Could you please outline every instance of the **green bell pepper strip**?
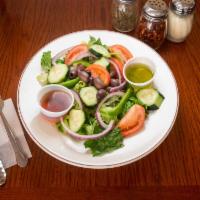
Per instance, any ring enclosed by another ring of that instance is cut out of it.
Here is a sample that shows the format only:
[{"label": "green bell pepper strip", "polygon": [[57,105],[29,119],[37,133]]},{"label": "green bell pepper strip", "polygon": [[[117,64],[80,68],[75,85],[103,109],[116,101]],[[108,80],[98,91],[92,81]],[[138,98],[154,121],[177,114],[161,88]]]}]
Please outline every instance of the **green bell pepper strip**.
[{"label": "green bell pepper strip", "polygon": [[100,108],[100,112],[110,116],[113,117],[115,117],[119,115],[122,111],[125,104],[130,96],[132,92],[132,88],[129,88],[126,92],[125,94],[120,101],[115,107],[105,107],[101,109]]},{"label": "green bell pepper strip", "polygon": [[79,61],[75,61],[71,64],[77,64],[75,65],[81,64],[86,67],[87,67],[92,64],[90,64],[90,63],[84,60],[77,60]]},{"label": "green bell pepper strip", "polygon": [[60,85],[64,86],[68,88],[72,88],[78,83],[80,79],[77,77],[77,78],[70,80],[68,80],[64,82],[59,83],[59,85]]}]

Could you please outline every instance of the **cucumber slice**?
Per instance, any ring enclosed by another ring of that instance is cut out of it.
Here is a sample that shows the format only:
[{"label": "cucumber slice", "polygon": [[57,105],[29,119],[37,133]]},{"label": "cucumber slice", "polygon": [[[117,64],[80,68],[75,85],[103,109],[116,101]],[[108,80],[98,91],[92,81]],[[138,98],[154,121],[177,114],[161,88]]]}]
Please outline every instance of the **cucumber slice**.
[{"label": "cucumber slice", "polygon": [[86,106],[93,106],[97,104],[97,89],[95,87],[91,86],[87,87],[85,87],[80,90],[80,96],[82,100]]},{"label": "cucumber slice", "polygon": [[148,110],[154,110],[159,109],[159,108],[161,105],[164,99],[164,96],[161,94],[156,90],[152,88],[145,88],[147,89],[142,89],[137,92],[136,95],[138,99],[142,104],[146,105]]},{"label": "cucumber slice", "polygon": [[105,68],[107,68],[109,65],[109,63],[107,59],[103,57],[98,60],[94,62],[94,64],[98,64],[104,67]]},{"label": "cucumber slice", "polygon": [[41,73],[41,74],[37,76],[37,79],[38,81],[42,86],[47,84],[48,82],[48,73],[44,72]]},{"label": "cucumber slice", "polygon": [[92,45],[90,48],[91,53],[92,53],[98,57],[104,56],[105,57],[109,58],[110,57],[110,53],[108,51],[105,47],[101,45],[95,44],[96,45]]},{"label": "cucumber slice", "polygon": [[68,70],[68,69],[67,65],[63,64],[57,64],[51,68],[48,76],[48,82],[51,83],[58,83],[62,82],[65,78],[67,74]]},{"label": "cucumber slice", "polygon": [[72,131],[76,132],[80,130],[80,129],[83,125],[85,121],[85,115],[83,111],[81,110],[72,109],[69,114],[69,119],[68,124],[69,122],[69,127]]}]

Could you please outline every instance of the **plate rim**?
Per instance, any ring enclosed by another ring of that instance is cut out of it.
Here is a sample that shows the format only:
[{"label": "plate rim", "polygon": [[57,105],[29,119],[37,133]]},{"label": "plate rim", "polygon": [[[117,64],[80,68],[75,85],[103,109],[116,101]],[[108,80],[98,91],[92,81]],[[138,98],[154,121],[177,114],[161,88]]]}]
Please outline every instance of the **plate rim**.
[{"label": "plate rim", "polygon": [[126,161],[114,164],[102,165],[89,165],[71,161],[60,156],[56,154],[47,148],[43,145],[32,135],[31,131],[26,124],[21,111],[19,104],[20,100],[19,101],[19,96],[22,78],[29,65],[29,64],[35,57],[39,51],[47,46],[51,43],[55,42],[55,41],[70,35],[77,34],[85,32],[106,32],[110,33],[117,34],[128,37],[128,38],[136,40],[149,48],[149,46],[143,42],[132,36],[117,32],[108,30],[103,30],[93,29],[91,30],[86,30],[71,32],[67,34],[58,37],[50,41],[43,46],[39,49],[38,49],[27,63],[24,68],[22,72],[18,83],[17,92],[17,107],[20,119],[26,131],[31,138],[35,143],[40,148],[48,154],[55,158],[56,159],[68,164],[78,167],[86,168],[91,169],[103,169],[119,167],[135,162],[143,158],[152,152],[162,144],[162,143],[167,137],[171,131],[173,127],[177,117],[179,108],[179,91],[178,89],[176,80],[172,71],[167,63],[160,55],[157,51],[150,47],[158,56],[162,58],[162,60],[166,65],[175,84],[175,86],[177,97],[177,101],[175,115],[173,116],[173,120],[170,127],[168,129],[165,133],[163,137],[155,144],[152,146],[142,154],[132,159],[130,159]]}]

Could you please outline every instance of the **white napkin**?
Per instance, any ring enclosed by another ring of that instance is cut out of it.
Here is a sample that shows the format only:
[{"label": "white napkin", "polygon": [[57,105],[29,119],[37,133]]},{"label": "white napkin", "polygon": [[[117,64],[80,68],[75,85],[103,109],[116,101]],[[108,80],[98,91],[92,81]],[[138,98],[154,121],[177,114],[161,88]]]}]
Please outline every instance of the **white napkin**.
[{"label": "white napkin", "polygon": [[[13,103],[11,99],[8,99],[4,101],[4,105],[3,112],[9,124],[15,132],[17,140],[20,142],[24,151],[29,158],[32,156],[24,135],[24,133],[19,120]],[[13,149],[8,138],[8,137],[2,120],[0,116],[0,158],[4,166],[4,168],[8,168],[16,164],[15,154]]]}]

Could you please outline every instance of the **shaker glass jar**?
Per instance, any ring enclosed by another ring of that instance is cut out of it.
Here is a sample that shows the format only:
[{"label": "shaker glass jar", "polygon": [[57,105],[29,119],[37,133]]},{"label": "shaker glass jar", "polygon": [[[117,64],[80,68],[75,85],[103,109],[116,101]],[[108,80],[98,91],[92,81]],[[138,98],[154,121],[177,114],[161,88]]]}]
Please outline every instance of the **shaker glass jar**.
[{"label": "shaker glass jar", "polygon": [[143,8],[139,23],[136,32],[136,36],[141,40],[149,45],[154,49],[158,49],[164,41],[166,37],[167,31],[167,18],[168,8],[166,4],[163,0],[148,0],[145,4]]},{"label": "shaker glass jar", "polygon": [[193,22],[195,5],[195,1],[193,0],[172,0],[170,3],[169,7],[168,20],[168,28],[167,39],[174,42],[180,42],[184,41],[191,31]]},{"label": "shaker glass jar", "polygon": [[138,19],[139,11],[139,5],[138,0],[113,0],[112,3],[112,24],[114,28],[118,31],[123,32],[128,32],[132,31],[135,27],[137,23]]}]

